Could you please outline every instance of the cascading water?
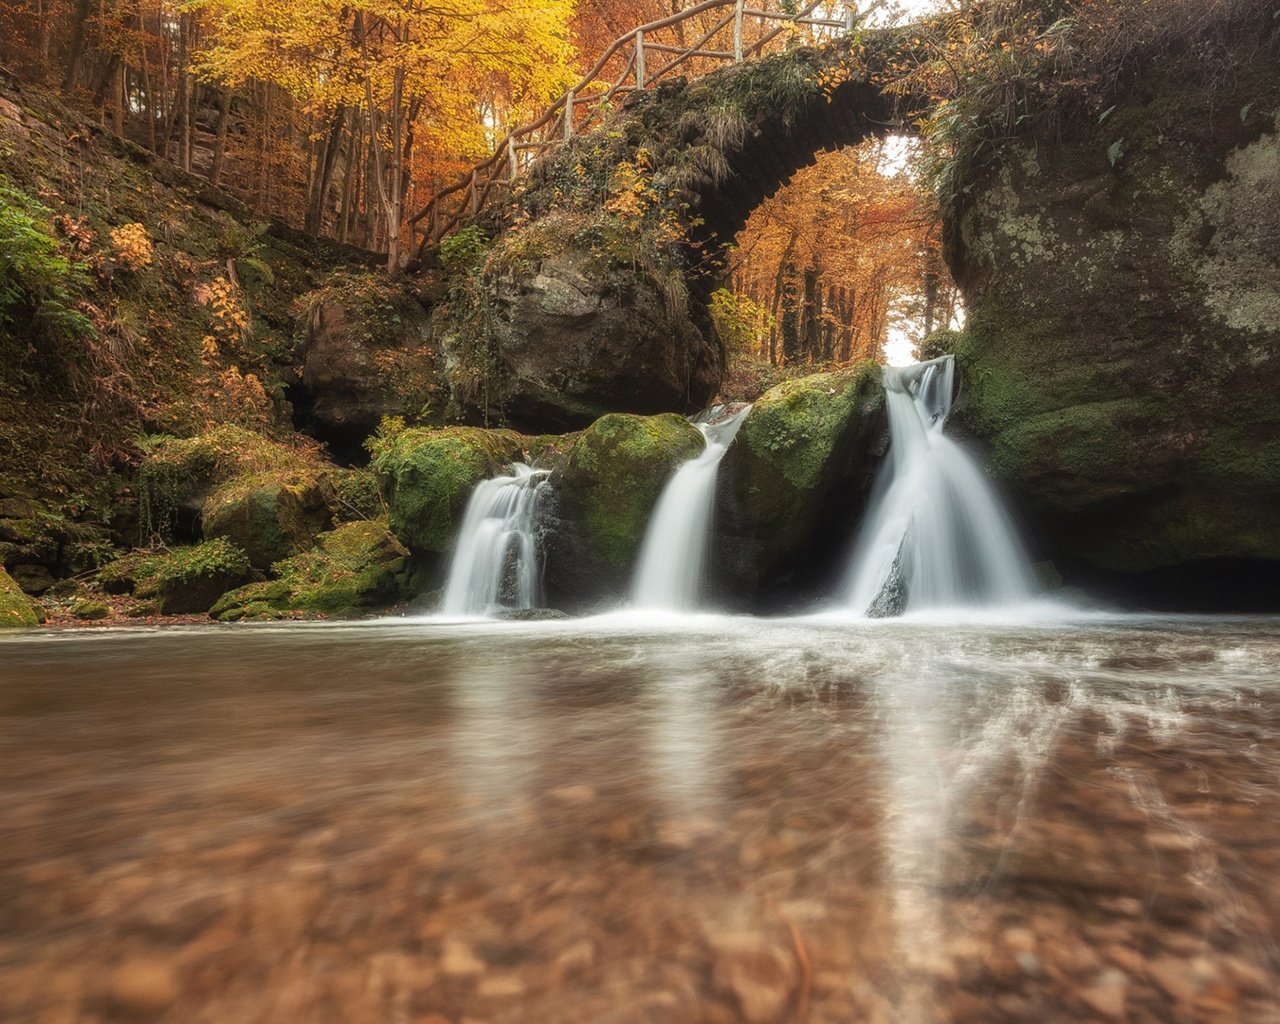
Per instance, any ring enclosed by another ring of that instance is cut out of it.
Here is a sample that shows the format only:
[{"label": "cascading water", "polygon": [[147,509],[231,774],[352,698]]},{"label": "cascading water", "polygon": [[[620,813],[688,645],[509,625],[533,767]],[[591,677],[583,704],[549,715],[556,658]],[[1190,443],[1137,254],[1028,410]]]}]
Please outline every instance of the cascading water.
[{"label": "cascading water", "polygon": [[712,513],[719,465],[750,409],[720,406],[708,411],[695,425],[703,434],[706,444],[702,453],[679,468],[664,489],[646,530],[633,587],[633,603],[636,607],[659,610],[690,610],[696,607],[701,593],[706,549],[710,535]]},{"label": "cascading water", "polygon": [[856,547],[848,586],[849,604],[859,612],[877,616],[934,608],[1011,606],[1032,598],[1037,587],[1013,524],[984,475],[965,450],[942,432],[953,405],[954,367],[952,356],[904,367],[886,367],[885,382],[891,441],[889,460],[879,477]]},{"label": "cascading water", "polygon": [[539,490],[548,473],[517,463],[509,475],[481,481],[470,497],[453,556],[441,609],[446,615],[469,616],[487,615],[499,609],[520,610],[538,605],[540,568],[535,530],[535,514]]}]

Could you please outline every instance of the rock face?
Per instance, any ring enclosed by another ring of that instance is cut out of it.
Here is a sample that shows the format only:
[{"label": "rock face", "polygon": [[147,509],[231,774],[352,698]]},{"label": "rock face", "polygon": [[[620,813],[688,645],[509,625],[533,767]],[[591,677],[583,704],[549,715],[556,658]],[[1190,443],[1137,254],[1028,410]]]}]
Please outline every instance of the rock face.
[{"label": "rock face", "polygon": [[31,603],[18,585],[4,570],[0,567],[0,628],[13,627],[33,627],[40,624]]},{"label": "rock face", "polygon": [[375,467],[384,481],[390,516],[390,529],[416,555],[436,559],[450,549],[458,532],[468,499],[477,482],[500,474],[513,463],[523,459],[523,437],[511,431],[460,427],[435,430],[427,429],[408,429],[391,440],[375,460]]},{"label": "rock face", "polygon": [[715,575],[725,589],[724,597],[742,606],[769,603],[814,581],[830,582],[838,576],[851,534],[862,510],[878,459],[888,442],[881,369],[872,363],[845,371],[819,374],[782,384],[765,394],[753,407],[721,464],[716,501]]},{"label": "rock face", "polygon": [[625,595],[649,518],[667,481],[678,464],[696,456],[704,446],[702,435],[681,417],[673,414],[647,417],[613,413],[600,419],[582,432],[562,457],[550,479],[549,493],[540,499],[539,518],[542,525],[545,560],[545,585],[548,599],[553,607],[575,610]]},{"label": "rock face", "polygon": [[496,365],[495,379],[505,417],[516,427],[532,431],[577,429],[610,412],[653,413],[699,411],[713,398],[724,370],[720,344],[702,333],[691,319],[682,281],[660,281],[630,268],[617,268],[596,258],[577,238],[557,236],[553,217],[550,224],[538,224],[538,244],[528,256],[529,240],[518,230],[498,245],[523,252],[518,261],[496,252],[484,284],[490,293],[492,342]]},{"label": "rock face", "polygon": [[354,455],[384,416],[422,416],[437,394],[438,376],[434,350],[429,342],[429,314],[413,295],[370,275],[341,274],[311,297],[307,333],[302,352],[305,416],[312,430],[340,454]]},{"label": "rock face", "polygon": [[[971,312],[966,333],[944,340],[956,356],[962,379],[956,425],[987,445],[994,473],[1010,488],[1044,550],[1071,582],[1098,579],[1164,602],[1181,590],[1190,603],[1205,608],[1221,595],[1230,603],[1279,602],[1280,410],[1280,76],[1273,62],[1256,58],[1226,85],[1205,86],[1189,63],[1158,67],[1100,125],[1094,117],[1059,138],[1010,143],[979,176],[964,203],[947,214],[947,256]],[[1214,580],[1234,594],[1214,595]]]}]

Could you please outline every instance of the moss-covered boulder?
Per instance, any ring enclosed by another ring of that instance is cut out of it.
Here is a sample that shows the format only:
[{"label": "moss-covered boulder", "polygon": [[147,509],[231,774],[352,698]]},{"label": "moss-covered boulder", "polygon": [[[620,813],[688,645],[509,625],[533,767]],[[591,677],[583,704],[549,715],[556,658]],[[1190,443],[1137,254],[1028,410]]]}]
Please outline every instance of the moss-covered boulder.
[{"label": "moss-covered boulder", "polygon": [[98,585],[108,593],[130,593],[139,598],[155,598],[158,603],[158,610],[165,615],[205,613],[225,593],[248,582],[252,571],[248,556],[225,538],[217,538],[191,547],[135,551],[102,568],[98,576]]},{"label": "moss-covered boulder", "polygon": [[138,471],[136,484],[143,541],[199,538],[201,519],[206,503],[214,491],[234,481],[264,480],[321,468],[322,464],[315,448],[297,448],[236,425],[224,425],[192,438],[167,438],[150,448]]},{"label": "moss-covered boulder", "polygon": [[650,515],[674,469],[703,450],[703,437],[685,419],[672,413],[649,417],[622,414],[604,416],[578,435],[552,474],[550,493],[543,498],[540,516],[545,524],[546,588],[552,605],[575,608],[625,593]]},{"label": "moss-covered boulder", "polygon": [[335,616],[356,616],[390,605],[410,596],[409,552],[389,531],[385,520],[348,523],[320,536],[314,549],[279,562],[273,570],[278,579],[249,585],[227,594],[210,610],[210,616],[221,621],[259,620],[312,615]]},{"label": "moss-covered boulder", "polygon": [[818,374],[776,386],[755,403],[722,462],[718,483],[716,509],[715,575],[728,596],[744,604],[776,600],[791,590],[831,577],[839,568],[841,551],[859,519],[878,460],[885,449],[887,427],[880,366],[869,362],[849,370]]},{"label": "moss-covered boulder", "polygon": [[315,470],[288,470],[245,475],[215,489],[204,502],[202,508],[203,532],[206,538],[224,537],[245,552],[254,568],[265,571],[275,563],[310,548],[317,535],[331,524],[331,511],[321,484],[321,474]]},{"label": "moss-covered boulder", "polygon": [[39,620],[30,601],[22,590],[4,570],[0,567],[0,628],[19,627],[33,627],[39,625]]},{"label": "moss-covered boulder", "polygon": [[416,555],[436,557],[452,548],[469,497],[477,482],[501,474],[508,466],[524,458],[521,436],[511,431],[461,427],[438,429],[408,429],[381,442],[373,465],[382,478],[388,505],[390,530]]},{"label": "moss-covered boulder", "polygon": [[982,442],[995,475],[1010,489],[1044,554],[1056,561],[1070,583],[1100,582],[1164,604],[1180,588],[1188,605],[1208,607],[1215,587],[1226,597],[1270,590],[1270,606],[1280,606],[1280,401],[1280,63],[1256,53],[1224,80],[1207,81],[1194,57],[1174,55],[1145,67],[1132,94],[1119,96],[1108,116],[1083,118],[1048,137],[1007,142],[947,212],[947,256],[971,311],[965,333],[947,337],[941,348],[955,353],[962,383],[953,425]]}]

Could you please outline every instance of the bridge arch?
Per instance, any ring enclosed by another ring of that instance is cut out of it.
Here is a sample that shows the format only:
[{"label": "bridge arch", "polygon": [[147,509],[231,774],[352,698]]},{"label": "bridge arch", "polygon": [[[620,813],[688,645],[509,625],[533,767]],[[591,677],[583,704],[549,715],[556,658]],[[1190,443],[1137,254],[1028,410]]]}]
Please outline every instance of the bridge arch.
[{"label": "bridge arch", "polygon": [[838,39],[819,47],[798,48],[724,68],[700,78],[673,78],[631,95],[596,127],[561,143],[530,168],[500,202],[492,201],[458,223],[478,223],[496,238],[485,266],[481,298],[483,317],[468,309],[469,324],[484,323],[480,354],[495,371],[484,392],[485,407],[466,410],[493,420],[495,394],[498,417],[526,429],[577,427],[607,411],[695,411],[715,396],[726,360],[706,307],[722,266],[722,253],[758,206],[822,153],[911,129],[908,115],[917,105],[882,86],[907,39],[902,31],[882,31]]}]

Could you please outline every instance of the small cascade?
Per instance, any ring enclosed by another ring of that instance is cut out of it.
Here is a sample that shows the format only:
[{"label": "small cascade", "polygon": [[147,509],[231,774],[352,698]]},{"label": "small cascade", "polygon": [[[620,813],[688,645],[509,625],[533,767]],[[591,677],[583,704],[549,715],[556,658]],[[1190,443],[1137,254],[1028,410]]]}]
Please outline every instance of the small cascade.
[{"label": "small cascade", "polygon": [[535,515],[539,490],[549,473],[516,463],[509,475],[481,481],[470,497],[456,545],[441,608],[445,615],[468,616],[488,615],[499,609],[522,610],[536,607],[539,599],[540,569],[535,531]]},{"label": "small cascade", "polygon": [[632,600],[636,607],[658,610],[693,610],[701,597],[706,549],[710,537],[712,515],[719,465],[751,406],[736,406],[716,406],[702,414],[694,424],[704,436],[706,444],[702,453],[679,468],[664,489],[646,530],[633,587]]},{"label": "small cascade", "polygon": [[954,394],[954,360],[949,356],[910,366],[884,369],[891,442],[889,460],[881,471],[855,550],[848,586],[849,604],[859,612],[876,618],[933,608],[1013,606],[1035,594],[1034,577],[1011,520],[977,464],[963,448],[943,433]]}]

